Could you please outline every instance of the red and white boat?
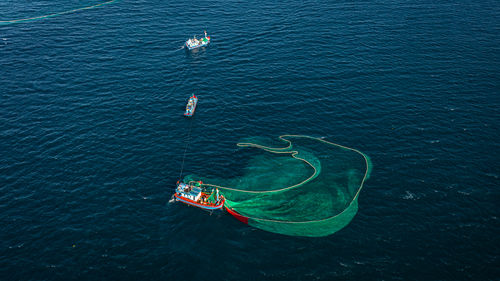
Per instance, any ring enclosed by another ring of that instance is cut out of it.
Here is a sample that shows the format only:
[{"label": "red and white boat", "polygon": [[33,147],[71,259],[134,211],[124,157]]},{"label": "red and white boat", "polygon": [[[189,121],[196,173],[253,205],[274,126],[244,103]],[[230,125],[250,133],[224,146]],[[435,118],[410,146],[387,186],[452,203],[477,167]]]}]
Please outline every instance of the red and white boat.
[{"label": "red and white boat", "polygon": [[189,117],[193,116],[194,113],[197,105],[198,99],[196,96],[197,95],[192,94],[192,96],[190,97],[186,106],[186,110],[185,111],[184,116],[188,116]]},{"label": "red and white boat", "polygon": [[184,203],[190,205],[200,208],[208,210],[213,210],[222,209],[224,205],[225,198],[219,194],[219,190],[215,188],[208,187],[204,187],[202,181],[191,181],[187,183],[178,182],[176,190],[174,196],[176,200]]}]

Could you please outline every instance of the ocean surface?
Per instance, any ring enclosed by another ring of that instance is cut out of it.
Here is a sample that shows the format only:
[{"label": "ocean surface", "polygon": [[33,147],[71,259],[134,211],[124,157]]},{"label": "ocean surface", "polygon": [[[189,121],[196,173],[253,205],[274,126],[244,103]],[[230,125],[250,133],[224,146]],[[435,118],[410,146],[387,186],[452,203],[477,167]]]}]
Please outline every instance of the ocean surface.
[{"label": "ocean surface", "polygon": [[[0,280],[500,280],[500,2],[491,0],[313,1],[200,1],[120,0],[109,4],[68,13],[63,12],[105,2],[94,0],[1,0],[0,22],[61,13],[50,17],[0,25]],[[310,135],[361,150],[372,158],[373,170],[360,195],[358,213],[347,227],[332,235],[321,238],[293,237],[270,233],[244,225],[226,213],[209,213],[170,200],[179,173],[191,121],[193,126],[183,173],[214,177],[233,177],[244,168],[236,142],[244,138],[260,136],[273,138],[283,134]],[[209,48],[189,53],[181,48],[185,40],[206,30],[213,40]],[[182,117],[187,98],[194,92],[201,98],[193,120]]]}]

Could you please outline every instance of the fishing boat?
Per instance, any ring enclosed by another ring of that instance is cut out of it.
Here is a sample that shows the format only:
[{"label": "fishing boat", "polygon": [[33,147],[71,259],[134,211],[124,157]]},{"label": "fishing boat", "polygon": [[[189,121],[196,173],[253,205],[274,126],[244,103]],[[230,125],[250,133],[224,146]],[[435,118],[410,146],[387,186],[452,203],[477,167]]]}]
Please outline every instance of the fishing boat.
[{"label": "fishing boat", "polygon": [[208,210],[215,210],[222,209],[224,204],[225,198],[221,195],[219,193],[218,189],[215,188],[205,187],[201,181],[191,181],[187,183],[179,182],[178,181],[176,191],[174,195],[176,200],[184,203],[190,205],[203,209]]},{"label": "fishing boat", "polygon": [[204,37],[200,39],[197,39],[195,35],[194,37],[189,39],[185,42],[185,46],[186,46],[188,50],[198,49],[199,48],[207,46],[210,42],[210,36],[207,36],[206,30],[204,33]]},{"label": "fishing boat", "polygon": [[198,99],[196,96],[197,95],[192,94],[192,96],[190,97],[186,106],[186,110],[185,111],[184,116],[188,116],[189,117],[193,116],[194,113],[197,105]]}]

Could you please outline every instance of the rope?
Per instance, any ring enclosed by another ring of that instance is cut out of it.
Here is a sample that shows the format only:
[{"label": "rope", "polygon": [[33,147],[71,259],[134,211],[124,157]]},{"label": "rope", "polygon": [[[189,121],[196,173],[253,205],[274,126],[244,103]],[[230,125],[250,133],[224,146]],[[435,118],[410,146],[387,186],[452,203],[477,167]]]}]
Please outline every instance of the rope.
[{"label": "rope", "polygon": [[[363,178],[355,195],[344,210],[338,214],[333,216],[318,220],[298,221],[293,221],[277,220],[253,217],[247,217],[251,219],[270,222],[283,223],[298,223],[296,224],[304,223],[319,222],[331,219],[341,215],[348,209],[357,198],[367,178],[370,167],[369,161],[366,155],[359,150],[324,140],[319,138],[301,135],[282,135],[278,138],[288,143],[288,146],[281,148],[276,148],[268,147],[252,143],[238,143],[237,146],[242,147],[256,147],[272,153],[289,153],[296,159],[303,161],[309,165],[314,169],[314,173],[308,178],[300,183],[277,190],[261,191],[250,191],[208,184],[203,184],[203,185],[215,187],[223,189],[247,193],[266,193],[277,192],[287,190],[304,184],[311,180],[315,176],[317,172],[316,168],[313,165],[303,158],[297,157],[298,151],[281,151],[292,148],[292,142],[285,137],[307,138],[321,141],[321,142],[353,151],[361,155],[365,159],[366,169]],[[229,206],[232,210],[226,199],[225,205]]]},{"label": "rope", "polygon": [[96,8],[100,6],[106,5],[117,1],[119,0],[111,0],[109,1],[94,5],[70,10],[57,13],[28,18],[26,18],[11,20],[0,21],[0,25],[4,24],[8,24],[17,23],[42,19],[53,17],[60,15],[68,14],[76,12],[83,10],[86,10]]},{"label": "rope", "polygon": [[185,157],[187,152],[188,146],[190,142],[192,128],[193,122],[192,118],[194,117],[188,117],[191,119],[190,123],[190,127],[188,133],[187,140],[185,148],[183,155],[181,167],[181,171],[179,176],[179,180],[183,179],[182,178],[182,175],[185,161]]}]

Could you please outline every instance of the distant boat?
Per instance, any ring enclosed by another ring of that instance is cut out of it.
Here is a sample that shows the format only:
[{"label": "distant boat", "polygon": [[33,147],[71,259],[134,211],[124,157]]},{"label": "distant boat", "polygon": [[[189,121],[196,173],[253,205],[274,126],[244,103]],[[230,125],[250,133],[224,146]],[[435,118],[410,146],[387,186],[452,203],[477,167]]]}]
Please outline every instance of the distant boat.
[{"label": "distant boat", "polygon": [[188,50],[191,50],[207,46],[210,42],[210,36],[207,36],[206,30],[204,33],[205,37],[200,39],[197,39],[195,35],[194,37],[189,39],[185,42],[185,46],[186,46]]},{"label": "distant boat", "polygon": [[203,187],[201,181],[191,181],[187,183],[178,182],[176,190],[174,196],[176,200],[184,203],[190,205],[207,210],[213,210],[222,209],[225,201],[225,198],[221,195],[219,193],[218,189],[212,188]]},{"label": "distant boat", "polygon": [[185,111],[184,116],[188,116],[189,117],[193,116],[194,113],[197,105],[198,99],[193,93],[191,97],[190,97],[186,106],[186,110]]}]

